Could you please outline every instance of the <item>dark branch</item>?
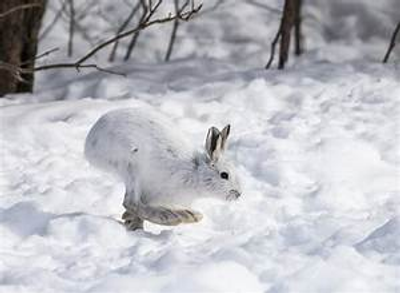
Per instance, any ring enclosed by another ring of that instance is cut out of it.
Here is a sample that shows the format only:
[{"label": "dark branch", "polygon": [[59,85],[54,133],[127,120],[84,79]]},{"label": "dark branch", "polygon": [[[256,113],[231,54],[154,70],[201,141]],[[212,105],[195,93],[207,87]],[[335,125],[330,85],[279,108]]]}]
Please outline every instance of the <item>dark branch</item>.
[{"label": "dark branch", "polygon": [[[177,14],[173,15],[169,14],[169,15],[163,18],[159,18],[154,20],[150,20],[151,17],[160,4],[162,0],[159,0],[154,7],[150,8],[150,11],[144,22],[140,23],[134,28],[130,30],[121,33],[101,43],[92,49],[79,59],[75,62],[69,63],[64,63],[52,64],[40,66],[35,67],[32,71],[39,71],[52,69],[59,68],[74,68],[78,70],[81,68],[95,68],[99,70],[111,73],[117,74],[117,73],[104,69],[94,64],[83,64],[98,52],[109,45],[114,43],[116,41],[126,37],[153,25],[160,24],[172,21],[176,19],[187,21],[202,8],[201,4],[196,7],[193,6],[190,11],[183,12],[181,11]],[[20,69],[21,72],[26,73],[23,69]],[[118,73],[120,75],[122,73]]]},{"label": "dark branch", "polygon": [[34,71],[38,71],[45,70],[61,68],[73,68],[77,70],[78,71],[80,71],[80,69],[90,68],[94,68],[100,71],[105,72],[112,74],[123,76],[125,77],[127,75],[124,73],[118,72],[111,70],[103,68],[95,64],[88,64],[68,63],[60,63],[56,64],[52,64],[39,67],[35,68]]},{"label": "dark branch", "polygon": [[265,68],[269,69],[273,61],[275,53],[275,48],[278,41],[280,41],[278,67],[278,69],[283,69],[288,59],[288,55],[290,46],[291,32],[293,26],[295,22],[295,14],[296,4],[297,0],[285,0],[281,19],[279,29],[271,45],[271,53],[270,58]]},{"label": "dark branch", "polygon": [[[119,28],[117,32],[117,35],[124,31],[131,21],[134,16],[138,11],[140,7],[141,4],[139,2],[135,7],[134,6],[126,19]],[[114,44],[114,45],[110,53],[109,60],[110,62],[114,61],[116,53],[118,48],[119,42],[119,40],[117,40]]]},{"label": "dark branch", "polygon": [[385,63],[387,63],[389,59],[390,55],[392,51],[396,45],[396,40],[398,32],[399,34],[400,28],[400,22],[399,22],[396,27],[392,35],[389,46],[385,55],[382,62]]},{"label": "dark branch", "polygon": [[265,67],[265,69],[269,69],[271,66],[274,59],[276,46],[278,42],[280,37],[281,37],[281,24],[276,35],[272,43],[271,44],[271,50],[270,57]]},{"label": "dark branch", "polygon": [[51,49],[46,51],[38,55],[33,58],[22,63],[20,64],[23,65],[30,64],[37,60],[47,56],[54,52],[58,51],[60,49],[58,48],[53,48]]},{"label": "dark branch", "polygon": [[248,0],[248,3],[252,5],[256,6],[269,11],[273,13],[280,14],[282,13],[282,10],[275,8],[263,3],[260,3],[256,1],[252,0]]},{"label": "dark branch", "polygon": [[[177,32],[179,25],[179,20],[180,19],[176,18],[173,23],[173,26],[171,34],[170,39],[167,50],[165,58],[165,61],[169,61],[171,56],[172,52],[176,37]],[[180,13],[179,2],[179,0],[174,0],[174,3],[175,13],[178,14]],[[188,0],[187,0],[184,5],[184,6],[188,4]]]},{"label": "dark branch", "polygon": [[[124,59],[125,61],[129,59],[135,47],[140,34],[140,31],[136,31],[138,32],[134,33],[129,43]],[[146,0],[140,0],[140,4],[142,8],[142,13],[140,17],[139,24],[144,22],[147,16],[149,10],[145,1]],[[150,5],[151,7],[151,2]]]},{"label": "dark branch", "polygon": [[[58,63],[39,66],[32,68],[22,68],[22,67],[0,61],[0,70],[5,70],[9,71],[19,80],[23,80],[22,75],[27,74],[32,74],[36,71],[48,70],[62,68],[73,68],[80,72],[80,69],[91,68],[104,72],[125,76],[125,74],[106,69],[101,67],[96,64],[90,64],[84,63],[102,49],[115,42],[116,41],[126,37],[153,25],[164,23],[178,19],[185,21],[187,21],[202,8],[201,4],[196,7],[192,6],[191,10],[185,12],[181,11],[174,15],[169,14],[169,15],[163,18],[159,18],[154,20],[149,20],[162,1],[159,0],[151,9],[144,22],[138,24],[135,28],[121,33],[96,46],[75,62],[67,63]],[[37,56],[35,59],[43,57],[55,51],[57,49],[52,49]]]},{"label": "dark branch", "polygon": [[50,23],[43,31],[39,37],[39,40],[41,40],[46,37],[49,32],[53,29],[55,25],[61,17],[63,12],[67,5],[67,1],[63,1],[61,5],[61,8],[58,10],[53,19]]},{"label": "dark branch", "polygon": [[[100,44],[91,50],[85,55],[79,59],[76,63],[81,64],[94,55],[99,51],[105,47],[113,43],[118,40],[126,37],[153,25],[164,23],[172,21],[177,18],[185,21],[189,20],[192,15],[196,13],[201,9],[202,5],[200,5],[189,11],[181,14],[175,15],[169,15],[163,18],[156,19],[152,21],[149,20],[153,13],[149,13],[149,15],[146,19],[145,22],[141,23],[136,27],[132,29],[125,32],[121,33],[110,39]],[[155,10],[161,2],[160,0],[156,5]],[[153,14],[156,11],[154,10]]]}]

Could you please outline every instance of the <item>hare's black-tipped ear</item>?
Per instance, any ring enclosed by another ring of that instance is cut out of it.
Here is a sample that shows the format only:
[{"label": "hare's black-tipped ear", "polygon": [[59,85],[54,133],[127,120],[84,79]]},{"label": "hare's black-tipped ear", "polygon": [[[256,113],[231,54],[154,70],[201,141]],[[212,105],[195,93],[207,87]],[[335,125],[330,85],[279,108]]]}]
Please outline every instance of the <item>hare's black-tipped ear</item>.
[{"label": "hare's black-tipped ear", "polygon": [[226,149],[227,145],[227,140],[230,133],[230,124],[227,125],[222,129],[221,134],[222,140],[221,145],[221,149],[224,150]]},{"label": "hare's black-tipped ear", "polygon": [[215,127],[210,127],[207,134],[205,146],[207,154],[209,157],[211,161],[217,161],[221,153],[222,136],[221,135],[220,131]]}]

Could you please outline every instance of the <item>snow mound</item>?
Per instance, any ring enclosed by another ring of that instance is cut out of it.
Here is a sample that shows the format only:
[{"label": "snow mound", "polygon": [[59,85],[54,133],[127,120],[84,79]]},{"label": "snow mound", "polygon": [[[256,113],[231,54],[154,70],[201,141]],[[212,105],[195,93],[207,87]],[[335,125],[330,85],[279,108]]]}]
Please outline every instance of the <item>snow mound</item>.
[{"label": "snow mound", "polygon": [[[395,292],[399,289],[396,274],[400,265],[398,233],[399,228],[398,143],[395,134],[398,130],[398,98],[400,94],[399,67],[353,63],[343,66],[320,64],[303,70],[293,69],[284,72],[252,70],[234,72],[224,69],[204,75],[204,69],[218,67],[218,62],[199,60],[134,67],[126,79],[109,77],[96,73],[73,79],[59,80],[57,86],[40,85],[35,95],[16,95],[2,100],[0,143],[2,151],[0,213],[0,284],[6,292],[250,292]],[[244,185],[244,194],[240,201],[230,204],[206,200],[197,202],[195,207],[206,215],[199,224],[167,228],[147,223],[144,231],[127,232],[119,222],[122,212],[123,184],[112,176],[89,166],[83,155],[84,140],[89,129],[100,116],[109,110],[127,107],[146,107],[164,113],[198,145],[202,145],[206,129],[212,125],[220,126],[231,122],[232,134],[228,154],[235,161]],[[187,85],[181,81],[182,75],[189,80]],[[124,88],[124,95],[115,89]]]},{"label": "snow mound", "polygon": [[356,245],[357,250],[364,254],[376,257],[380,257],[383,261],[383,262],[396,265],[400,265],[400,239],[399,235],[400,227],[400,217],[396,217],[391,219],[385,223],[381,226],[372,231],[368,236]]}]

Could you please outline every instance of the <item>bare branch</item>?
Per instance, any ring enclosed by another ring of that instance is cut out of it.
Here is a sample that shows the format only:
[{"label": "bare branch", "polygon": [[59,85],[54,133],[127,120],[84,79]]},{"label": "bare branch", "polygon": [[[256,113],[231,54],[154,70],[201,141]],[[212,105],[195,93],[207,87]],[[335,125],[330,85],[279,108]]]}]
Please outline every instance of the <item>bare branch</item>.
[{"label": "bare branch", "polygon": [[[84,27],[79,23],[77,17],[74,24],[74,30],[81,35],[84,40],[89,44],[91,45],[89,46],[94,46],[96,42],[90,35]],[[69,16],[64,16],[67,17]]]},{"label": "bare branch", "polygon": [[[126,19],[119,28],[117,32],[117,35],[124,31],[131,21],[134,16],[138,11],[140,7],[141,3],[139,3],[134,7],[133,7],[130,13]],[[117,40],[114,44],[114,45],[110,53],[109,60],[110,62],[114,61],[117,49],[119,44],[119,40]]]},{"label": "bare branch", "polygon": [[[54,64],[43,66],[40,70],[54,69],[61,68],[71,68],[77,70],[78,72],[82,69],[89,68],[93,68],[99,71],[121,76],[126,77],[126,75],[127,74],[118,72],[98,66],[97,64],[84,64],[64,63],[57,63],[59,64]],[[34,71],[39,71],[36,69],[29,69],[23,68],[6,63],[0,61],[0,70],[6,70],[11,72],[15,77],[16,78],[21,81],[25,81],[22,77],[23,74],[33,74]]]},{"label": "bare branch", "polygon": [[0,70],[6,70],[11,72],[18,80],[22,82],[24,81],[21,75],[25,73],[32,73],[33,71],[26,68],[25,65],[33,64],[34,62],[35,61],[39,59],[47,56],[59,50],[59,48],[53,48],[51,49],[46,51],[38,55],[31,59],[21,63],[19,67],[13,64],[0,61]]},{"label": "bare branch", "polygon": [[271,48],[271,53],[270,58],[265,68],[269,69],[271,65],[274,58],[275,50],[276,45],[278,41],[280,41],[278,69],[283,69],[288,59],[289,47],[290,47],[291,31],[293,26],[295,22],[295,13],[297,0],[285,0],[284,7],[280,23],[279,29],[272,43]]},{"label": "bare branch", "polygon": [[[186,12],[183,11],[189,3],[187,1],[182,8],[173,16],[169,15],[163,19],[153,21],[149,21],[154,14],[162,2],[162,0],[158,0],[154,6],[152,6],[152,2],[149,0],[149,8],[144,4],[143,8],[145,12],[145,6],[148,11],[143,14],[138,27],[144,26],[143,28],[150,26],[148,24],[152,25],[158,23],[163,23],[171,21],[178,19],[185,21],[189,20],[190,18],[201,10],[203,4],[199,4],[196,8],[193,3],[190,10]],[[133,47],[134,47],[140,32],[143,29],[138,29],[135,33],[128,47],[127,52],[124,59],[125,61],[130,58]],[[141,1],[144,3],[144,0]]]},{"label": "bare branch", "polygon": [[47,56],[54,52],[58,51],[59,50],[58,46],[57,48],[53,48],[42,53],[38,55],[33,58],[22,63],[20,64],[23,65],[30,64],[37,60]]},{"label": "bare branch", "polygon": [[276,14],[281,14],[282,12],[282,10],[272,7],[264,3],[261,3],[257,1],[253,0],[248,0],[249,5],[250,4],[258,7],[269,11]]},{"label": "bare branch", "polygon": [[[151,26],[168,22],[175,20],[177,18],[184,21],[187,21],[202,8],[201,4],[186,12],[179,11],[179,13],[174,15],[169,14],[167,17],[159,18],[154,20],[150,20],[151,16],[152,16],[159,5],[160,5],[161,1],[159,0],[154,7],[150,8],[151,9],[148,16],[146,17],[146,21],[138,24],[135,28],[129,30],[121,33],[101,43],[92,49],[79,59],[75,62],[69,63],[62,63],[45,65],[36,67],[28,73],[32,73],[32,71],[39,71],[52,69],[59,68],[74,68],[78,70],[82,68],[94,68],[98,70],[121,75],[121,73],[117,73],[100,67],[95,64],[85,64],[85,62],[93,56],[99,51],[118,40],[126,37]],[[27,73],[25,70],[20,68],[20,72]]]},{"label": "bare branch", "polygon": [[[78,22],[80,21],[85,17],[86,17],[90,10],[93,6],[93,1],[86,0],[84,4],[79,7],[75,7],[76,5],[76,1],[74,4],[74,10],[75,14],[74,19],[74,33],[79,33],[84,40],[91,46],[94,46],[96,42],[95,41],[87,32],[87,30]],[[66,22],[69,23],[71,19],[71,14],[69,9],[63,9],[61,14],[61,18]],[[68,0],[65,0],[66,4],[66,8],[67,8]]]},{"label": "bare branch", "polygon": [[399,21],[392,35],[389,46],[385,55],[382,62],[385,63],[387,63],[389,59],[390,55],[392,51],[396,45],[396,40],[398,32],[399,34],[400,28],[400,21]]},{"label": "bare branch", "polygon": [[62,2],[61,8],[58,10],[53,19],[49,24],[43,31],[39,37],[39,40],[41,40],[47,36],[49,32],[53,29],[55,25],[61,17],[67,5],[67,1],[65,0]]},{"label": "bare branch", "polygon": [[[134,47],[135,47],[140,34],[140,31],[139,31],[134,34],[129,43],[124,59],[125,61],[129,59],[133,51]],[[142,9],[142,14],[140,17],[139,24],[146,21],[145,20],[146,18],[149,10],[145,0],[140,0],[140,2]],[[150,0],[149,3],[150,8],[152,4]]]},{"label": "bare branch", "polygon": [[77,8],[79,9],[75,9],[76,11],[76,18],[75,16],[76,22],[79,21],[80,21],[88,16],[92,9],[98,4],[98,0],[90,0],[92,1],[86,0],[82,5]]},{"label": "bare branch", "polygon": [[39,71],[52,69],[63,68],[73,68],[77,70],[78,71],[80,71],[80,69],[90,68],[94,68],[98,70],[99,71],[106,72],[112,74],[119,75],[124,77],[127,75],[124,73],[118,72],[101,67],[96,64],[89,64],[69,63],[58,63],[56,64],[45,65],[43,66],[34,68],[33,72],[34,71]]},{"label": "bare branch", "polygon": [[5,12],[0,14],[0,18],[2,18],[8,16],[8,15],[18,11],[32,8],[38,8],[42,7],[42,5],[38,3],[33,3],[29,4],[25,4],[14,7],[11,9]]},{"label": "bare branch", "polygon": [[265,67],[265,69],[269,69],[272,64],[272,63],[274,59],[276,46],[278,42],[280,37],[281,37],[281,24],[276,35],[271,45],[271,50],[270,57]]},{"label": "bare branch", "polygon": [[[176,37],[177,32],[179,25],[179,20],[180,19],[176,18],[173,23],[173,26],[171,34],[170,39],[167,50],[165,58],[165,61],[169,61],[171,56],[172,52]],[[174,0],[174,3],[175,13],[178,14],[180,13],[179,2],[179,0]],[[188,4],[188,1],[186,1],[184,5],[184,6]]]},{"label": "bare branch", "polygon": [[[22,81],[23,79],[22,75],[32,75],[35,71],[39,71],[63,68],[72,68],[78,70],[89,68],[93,68],[99,71],[125,76],[125,74],[106,69],[92,63],[88,64],[85,62],[92,57],[99,51],[111,44],[119,40],[151,26],[172,21],[176,19],[187,21],[202,8],[201,4],[196,7],[193,6],[191,10],[183,12],[183,9],[188,5],[184,5],[175,15],[168,14],[166,17],[150,20],[151,17],[162,1],[160,0],[153,6],[150,6],[149,12],[144,22],[140,23],[134,28],[119,34],[101,43],[93,48],[75,62],[67,63],[58,63],[39,66],[32,68],[25,68],[0,61],[0,70],[5,70],[10,71],[15,78]],[[35,57],[34,60],[48,55],[57,49],[52,49]]]},{"label": "bare branch", "polygon": [[[198,16],[204,15],[206,14],[215,12],[221,6],[227,1],[225,0],[218,0],[213,6],[207,7],[203,9],[202,9],[200,13],[198,13]],[[192,4],[193,6],[193,1]]]},{"label": "bare branch", "polygon": [[22,73],[22,69],[19,67],[12,64],[0,61],[0,71],[3,70],[9,71],[15,79],[21,82],[23,81],[23,79],[21,75]]}]

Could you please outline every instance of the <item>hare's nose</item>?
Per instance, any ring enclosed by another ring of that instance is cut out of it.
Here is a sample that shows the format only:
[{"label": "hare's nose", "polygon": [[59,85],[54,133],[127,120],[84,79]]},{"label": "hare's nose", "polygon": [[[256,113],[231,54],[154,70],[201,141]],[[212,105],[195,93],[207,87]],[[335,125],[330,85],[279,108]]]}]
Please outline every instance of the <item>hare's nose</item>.
[{"label": "hare's nose", "polygon": [[230,190],[230,192],[229,193],[236,199],[240,197],[241,193],[239,191],[235,190]]}]

